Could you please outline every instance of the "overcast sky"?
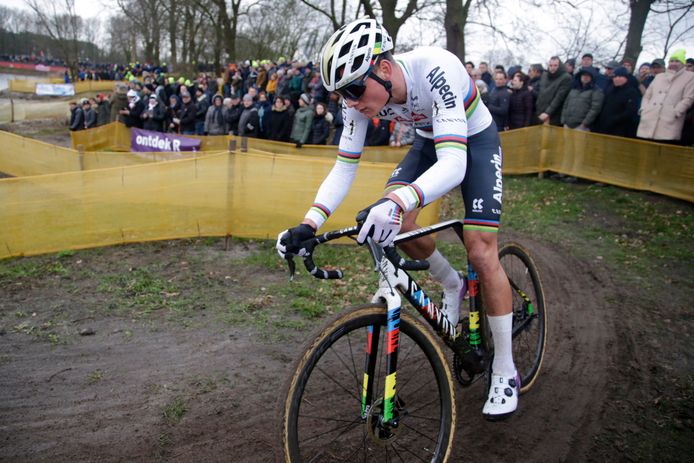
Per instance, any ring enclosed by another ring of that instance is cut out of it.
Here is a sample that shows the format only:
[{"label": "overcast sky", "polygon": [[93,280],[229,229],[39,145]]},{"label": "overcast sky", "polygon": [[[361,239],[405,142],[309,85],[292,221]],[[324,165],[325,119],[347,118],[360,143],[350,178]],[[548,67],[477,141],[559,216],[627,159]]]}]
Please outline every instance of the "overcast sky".
[{"label": "overcast sky", "polygon": [[[475,62],[482,60],[512,64],[509,61],[524,65],[536,62],[547,63],[549,56],[562,53],[555,38],[566,36],[565,28],[569,23],[590,22],[596,34],[600,36],[596,41],[603,50],[582,50],[582,52],[593,52],[598,58],[601,54],[605,61],[612,58],[617,51],[618,41],[623,40],[626,30],[617,32],[618,38],[614,37],[614,24],[610,23],[610,13],[619,9],[626,11],[625,3],[618,0],[577,0],[575,3],[582,7],[568,13],[568,19],[549,14],[545,11],[527,11],[528,3],[521,0],[505,0],[501,9],[495,12],[497,25],[500,29],[508,31],[516,30],[518,22],[525,16],[525,22],[535,24],[538,34],[526,44],[518,45],[509,45],[500,37],[486,30],[477,28],[476,32],[468,34],[466,58]],[[407,43],[411,45],[434,45],[445,46],[445,36],[437,33],[438,37],[432,37],[430,25],[409,20],[398,35],[398,42]],[[116,8],[116,0],[76,0],[76,12],[85,18],[100,17],[106,19]],[[643,38],[644,46],[639,62],[649,61],[663,54],[662,48],[652,44],[662,42],[656,37],[645,34]],[[27,9],[24,0],[0,0],[0,4],[14,8]],[[687,48],[689,58],[694,56],[694,38],[687,43],[681,43],[673,48]],[[687,20],[694,24],[694,14]],[[625,24],[629,21],[626,16]]]}]

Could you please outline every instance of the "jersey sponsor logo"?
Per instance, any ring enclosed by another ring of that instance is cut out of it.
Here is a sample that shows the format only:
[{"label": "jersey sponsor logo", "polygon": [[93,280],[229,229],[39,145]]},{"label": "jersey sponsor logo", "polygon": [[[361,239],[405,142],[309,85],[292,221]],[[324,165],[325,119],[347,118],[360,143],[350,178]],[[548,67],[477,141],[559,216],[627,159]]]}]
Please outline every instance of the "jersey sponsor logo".
[{"label": "jersey sponsor logo", "polygon": [[472,203],[473,213],[482,213],[483,211],[483,205],[484,199],[482,198],[475,198]]},{"label": "jersey sponsor logo", "polygon": [[378,114],[378,118],[392,118],[396,117],[394,112],[392,108],[388,107],[384,107]]},{"label": "jersey sponsor logo", "polygon": [[400,174],[399,173],[403,169],[399,167],[397,167],[392,173],[390,177],[393,178]]},{"label": "jersey sponsor logo", "polygon": [[430,90],[433,93],[437,91],[447,109],[451,109],[456,107],[456,100],[457,96],[451,91],[451,87],[447,83],[445,76],[445,72],[441,70],[439,65],[431,70],[427,76],[428,81],[432,84]]},{"label": "jersey sponsor logo", "polygon": [[354,135],[355,125],[354,121],[352,119],[349,124],[349,134],[350,136]]},{"label": "jersey sponsor logo", "polygon": [[502,160],[500,152],[498,154],[494,154],[490,162],[495,165],[495,174],[496,178],[495,185],[493,188],[494,192],[493,197],[500,205],[502,202],[502,172],[501,168]]}]

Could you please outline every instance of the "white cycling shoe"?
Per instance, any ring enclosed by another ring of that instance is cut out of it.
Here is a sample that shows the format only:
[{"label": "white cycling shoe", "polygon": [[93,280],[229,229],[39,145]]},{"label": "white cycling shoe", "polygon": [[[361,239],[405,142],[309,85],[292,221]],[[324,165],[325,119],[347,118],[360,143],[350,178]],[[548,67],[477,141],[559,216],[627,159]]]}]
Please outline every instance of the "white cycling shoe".
[{"label": "white cycling shoe", "polygon": [[441,310],[452,324],[454,327],[458,324],[460,317],[460,311],[461,301],[467,298],[467,280],[462,274],[460,277],[461,284],[458,289],[451,291],[443,291]]},{"label": "white cycling shoe", "polygon": [[514,376],[506,377],[492,373],[492,379],[487,400],[483,408],[483,416],[490,421],[499,421],[507,418],[515,412],[517,408],[521,384],[517,371]]}]

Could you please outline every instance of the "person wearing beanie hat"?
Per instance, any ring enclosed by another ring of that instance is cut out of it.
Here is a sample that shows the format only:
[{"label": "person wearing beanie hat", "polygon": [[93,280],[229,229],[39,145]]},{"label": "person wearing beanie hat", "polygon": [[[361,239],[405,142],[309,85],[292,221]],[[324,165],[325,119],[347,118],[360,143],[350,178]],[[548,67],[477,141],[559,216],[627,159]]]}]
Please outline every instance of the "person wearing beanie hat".
[{"label": "person wearing beanie hat", "polygon": [[629,76],[629,73],[626,67],[621,66],[614,69],[614,77],[618,77],[617,76],[621,77],[625,77],[625,78]]},{"label": "person wearing beanie hat", "polygon": [[145,104],[141,101],[139,93],[132,89],[129,89],[127,93],[128,106],[122,109],[118,112],[125,118],[124,124],[129,128],[131,127],[142,128],[142,122],[141,115],[145,108]]},{"label": "person wearing beanie hat", "polygon": [[694,58],[688,58],[686,61],[686,69],[689,71],[694,71]]},{"label": "person wearing beanie hat", "polygon": [[224,109],[223,102],[224,100],[221,94],[216,94],[213,96],[212,105],[208,108],[205,119],[204,129],[205,135],[226,135],[226,125],[224,115],[225,107]]},{"label": "person wearing beanie hat", "polygon": [[314,110],[310,103],[310,97],[305,93],[301,93],[299,100],[299,107],[295,112],[292,130],[290,136],[291,140],[295,143],[298,148],[309,141],[314,115]]},{"label": "person wearing beanie hat", "polygon": [[163,132],[166,115],[166,110],[160,102],[158,97],[154,94],[151,94],[147,100],[146,105],[147,105],[140,116],[143,122],[143,129],[152,131]]},{"label": "person wearing beanie hat", "polygon": [[604,97],[602,109],[594,126],[595,132],[622,137],[634,137],[636,133],[638,114],[639,101],[641,96],[637,88],[629,84],[629,74],[626,68],[619,66],[615,68],[612,79],[612,85],[608,87]]},{"label": "person wearing beanie hat", "polygon": [[602,91],[596,86],[595,79],[595,74],[592,67],[582,67],[577,71],[576,76],[577,81],[565,100],[561,116],[561,121],[564,127],[585,131],[590,131],[591,127],[598,116],[602,108],[604,96]]},{"label": "person wearing beanie hat", "polygon": [[684,65],[686,64],[686,51],[683,49],[678,49],[672,53],[669,59],[670,62],[675,61],[677,61]]},{"label": "person wearing beanie hat", "polygon": [[254,104],[253,95],[246,93],[243,98],[243,109],[240,116],[238,126],[238,135],[243,137],[244,136],[253,138],[257,138],[260,133],[260,122],[258,110]]},{"label": "person wearing beanie hat", "polygon": [[682,139],[682,133],[685,122],[687,111],[694,103],[694,73],[687,71],[685,67],[685,50],[677,50],[670,56],[667,72],[656,75],[643,97],[640,113],[641,117],[638,127],[637,137],[663,142],[677,143]]}]

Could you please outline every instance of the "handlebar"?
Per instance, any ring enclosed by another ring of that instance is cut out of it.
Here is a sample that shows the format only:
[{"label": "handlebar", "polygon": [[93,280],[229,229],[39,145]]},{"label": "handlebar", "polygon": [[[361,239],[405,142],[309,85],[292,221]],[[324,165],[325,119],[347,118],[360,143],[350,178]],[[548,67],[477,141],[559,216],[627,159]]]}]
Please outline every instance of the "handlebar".
[{"label": "handlebar", "polygon": [[[344,275],[341,269],[331,270],[326,270],[316,265],[312,258],[315,248],[319,245],[337,239],[344,237],[352,237],[359,232],[359,226],[355,226],[339,230],[330,231],[314,237],[301,243],[300,248],[306,249],[306,253],[302,257],[306,270],[315,277],[321,279],[342,279]],[[375,259],[379,249],[389,260],[396,268],[400,268],[404,270],[425,270],[429,268],[429,262],[425,260],[406,260],[399,255],[393,244],[386,247],[382,247],[376,244],[370,239],[368,239],[370,250]],[[290,271],[290,280],[292,280],[295,272],[295,264],[293,260],[294,254],[287,253],[285,257]]]}]

